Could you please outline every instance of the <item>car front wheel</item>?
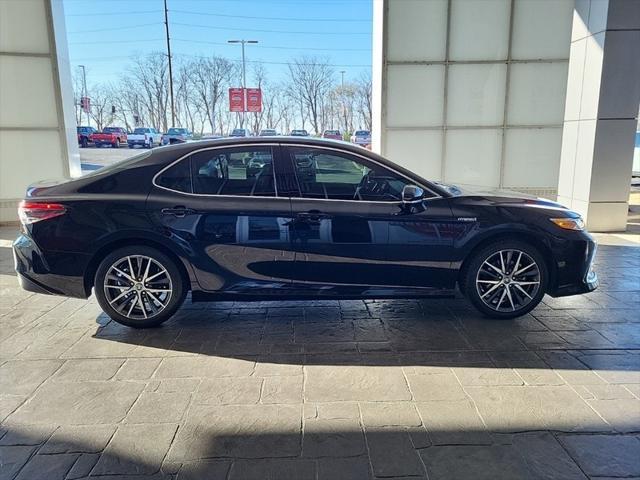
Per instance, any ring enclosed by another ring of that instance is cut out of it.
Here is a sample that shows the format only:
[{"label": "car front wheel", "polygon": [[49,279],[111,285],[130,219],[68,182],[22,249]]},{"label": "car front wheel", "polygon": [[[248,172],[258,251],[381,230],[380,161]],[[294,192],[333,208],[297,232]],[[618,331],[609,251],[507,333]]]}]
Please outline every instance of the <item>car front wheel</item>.
[{"label": "car front wheel", "polygon": [[476,252],[462,272],[461,287],[473,305],[481,312],[487,316],[500,319],[509,319],[521,316],[534,309],[541,301],[546,291],[548,280],[548,270],[543,257],[535,247],[522,241],[508,240],[493,243]]},{"label": "car front wheel", "polygon": [[157,326],[170,318],[183,302],[186,294],[186,287],[179,269],[173,260],[163,253],[153,248],[144,246],[132,246],[118,249],[106,256],[99,265],[95,277],[94,289],[98,302],[103,310],[116,322],[135,328],[145,328]]}]

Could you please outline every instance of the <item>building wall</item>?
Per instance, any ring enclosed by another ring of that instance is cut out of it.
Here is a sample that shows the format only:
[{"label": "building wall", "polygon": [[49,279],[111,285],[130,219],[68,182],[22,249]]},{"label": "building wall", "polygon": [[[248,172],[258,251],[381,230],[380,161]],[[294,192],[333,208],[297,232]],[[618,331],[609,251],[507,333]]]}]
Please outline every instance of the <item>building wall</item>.
[{"label": "building wall", "polygon": [[429,178],[449,182],[507,188],[555,198],[557,189],[574,0],[374,0],[374,149],[393,160]]},{"label": "building wall", "polygon": [[630,181],[633,165],[635,134],[638,124],[638,105],[640,101],[640,0],[578,0],[575,6],[563,138],[558,195],[558,201],[587,217],[587,223],[591,231],[616,231],[625,230],[628,218]]},{"label": "building wall", "polygon": [[17,221],[17,204],[30,183],[42,179],[75,176],[80,174],[80,165],[73,113],[73,101],[62,2],[45,0],[22,0],[18,1],[0,1],[0,222]]}]

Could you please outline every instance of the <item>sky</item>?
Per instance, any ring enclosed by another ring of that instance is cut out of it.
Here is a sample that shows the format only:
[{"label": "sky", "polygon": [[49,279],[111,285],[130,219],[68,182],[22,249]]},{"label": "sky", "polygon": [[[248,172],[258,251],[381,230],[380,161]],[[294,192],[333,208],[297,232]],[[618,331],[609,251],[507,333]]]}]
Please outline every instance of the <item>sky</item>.
[{"label": "sky", "polygon": [[[270,82],[284,79],[288,72],[287,61],[301,55],[313,55],[327,58],[335,71],[337,82],[343,69],[346,83],[371,69],[372,0],[167,0],[168,4],[172,55],[175,61],[202,56],[218,55],[241,62],[241,46],[226,43],[234,39],[258,40],[258,45],[246,45],[248,87],[252,63],[260,60],[268,72]],[[146,52],[161,51],[166,52],[163,0],[63,0],[72,69],[81,64],[85,65],[88,85],[116,81],[132,57]]]}]

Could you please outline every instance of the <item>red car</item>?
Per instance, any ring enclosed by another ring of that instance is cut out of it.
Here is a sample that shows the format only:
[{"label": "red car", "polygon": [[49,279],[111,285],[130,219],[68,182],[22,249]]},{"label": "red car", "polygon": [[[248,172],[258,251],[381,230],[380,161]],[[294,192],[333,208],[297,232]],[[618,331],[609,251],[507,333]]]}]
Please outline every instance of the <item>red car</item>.
[{"label": "red car", "polygon": [[330,139],[339,140],[343,140],[343,136],[339,130],[325,130],[323,134],[323,138]]},{"label": "red car", "polygon": [[90,138],[97,148],[103,145],[110,145],[114,148],[118,148],[122,143],[126,145],[127,143],[127,133],[125,129],[120,127],[105,127],[102,132],[92,134]]}]

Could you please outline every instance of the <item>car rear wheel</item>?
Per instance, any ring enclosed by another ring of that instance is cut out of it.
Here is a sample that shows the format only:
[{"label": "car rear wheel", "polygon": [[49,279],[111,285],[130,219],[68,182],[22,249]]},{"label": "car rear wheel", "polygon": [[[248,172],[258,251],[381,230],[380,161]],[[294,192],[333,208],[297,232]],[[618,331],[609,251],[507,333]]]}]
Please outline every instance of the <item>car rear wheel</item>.
[{"label": "car rear wheel", "polygon": [[94,289],[98,302],[103,310],[116,322],[135,328],[145,328],[157,326],[170,318],[185,300],[186,288],[181,273],[174,261],[162,252],[146,246],[132,246],[118,249],[105,257],[98,267],[95,278]]},{"label": "car rear wheel", "polygon": [[547,288],[548,276],[547,266],[540,252],[530,244],[514,240],[494,242],[476,252],[462,273],[462,281],[461,290],[465,292],[472,304],[482,313],[492,318],[509,319],[524,315],[536,307],[542,299]]},{"label": "car rear wheel", "polygon": [[113,144],[112,142],[112,147],[115,148],[119,148],[120,141],[121,140],[117,139],[116,140]]}]

